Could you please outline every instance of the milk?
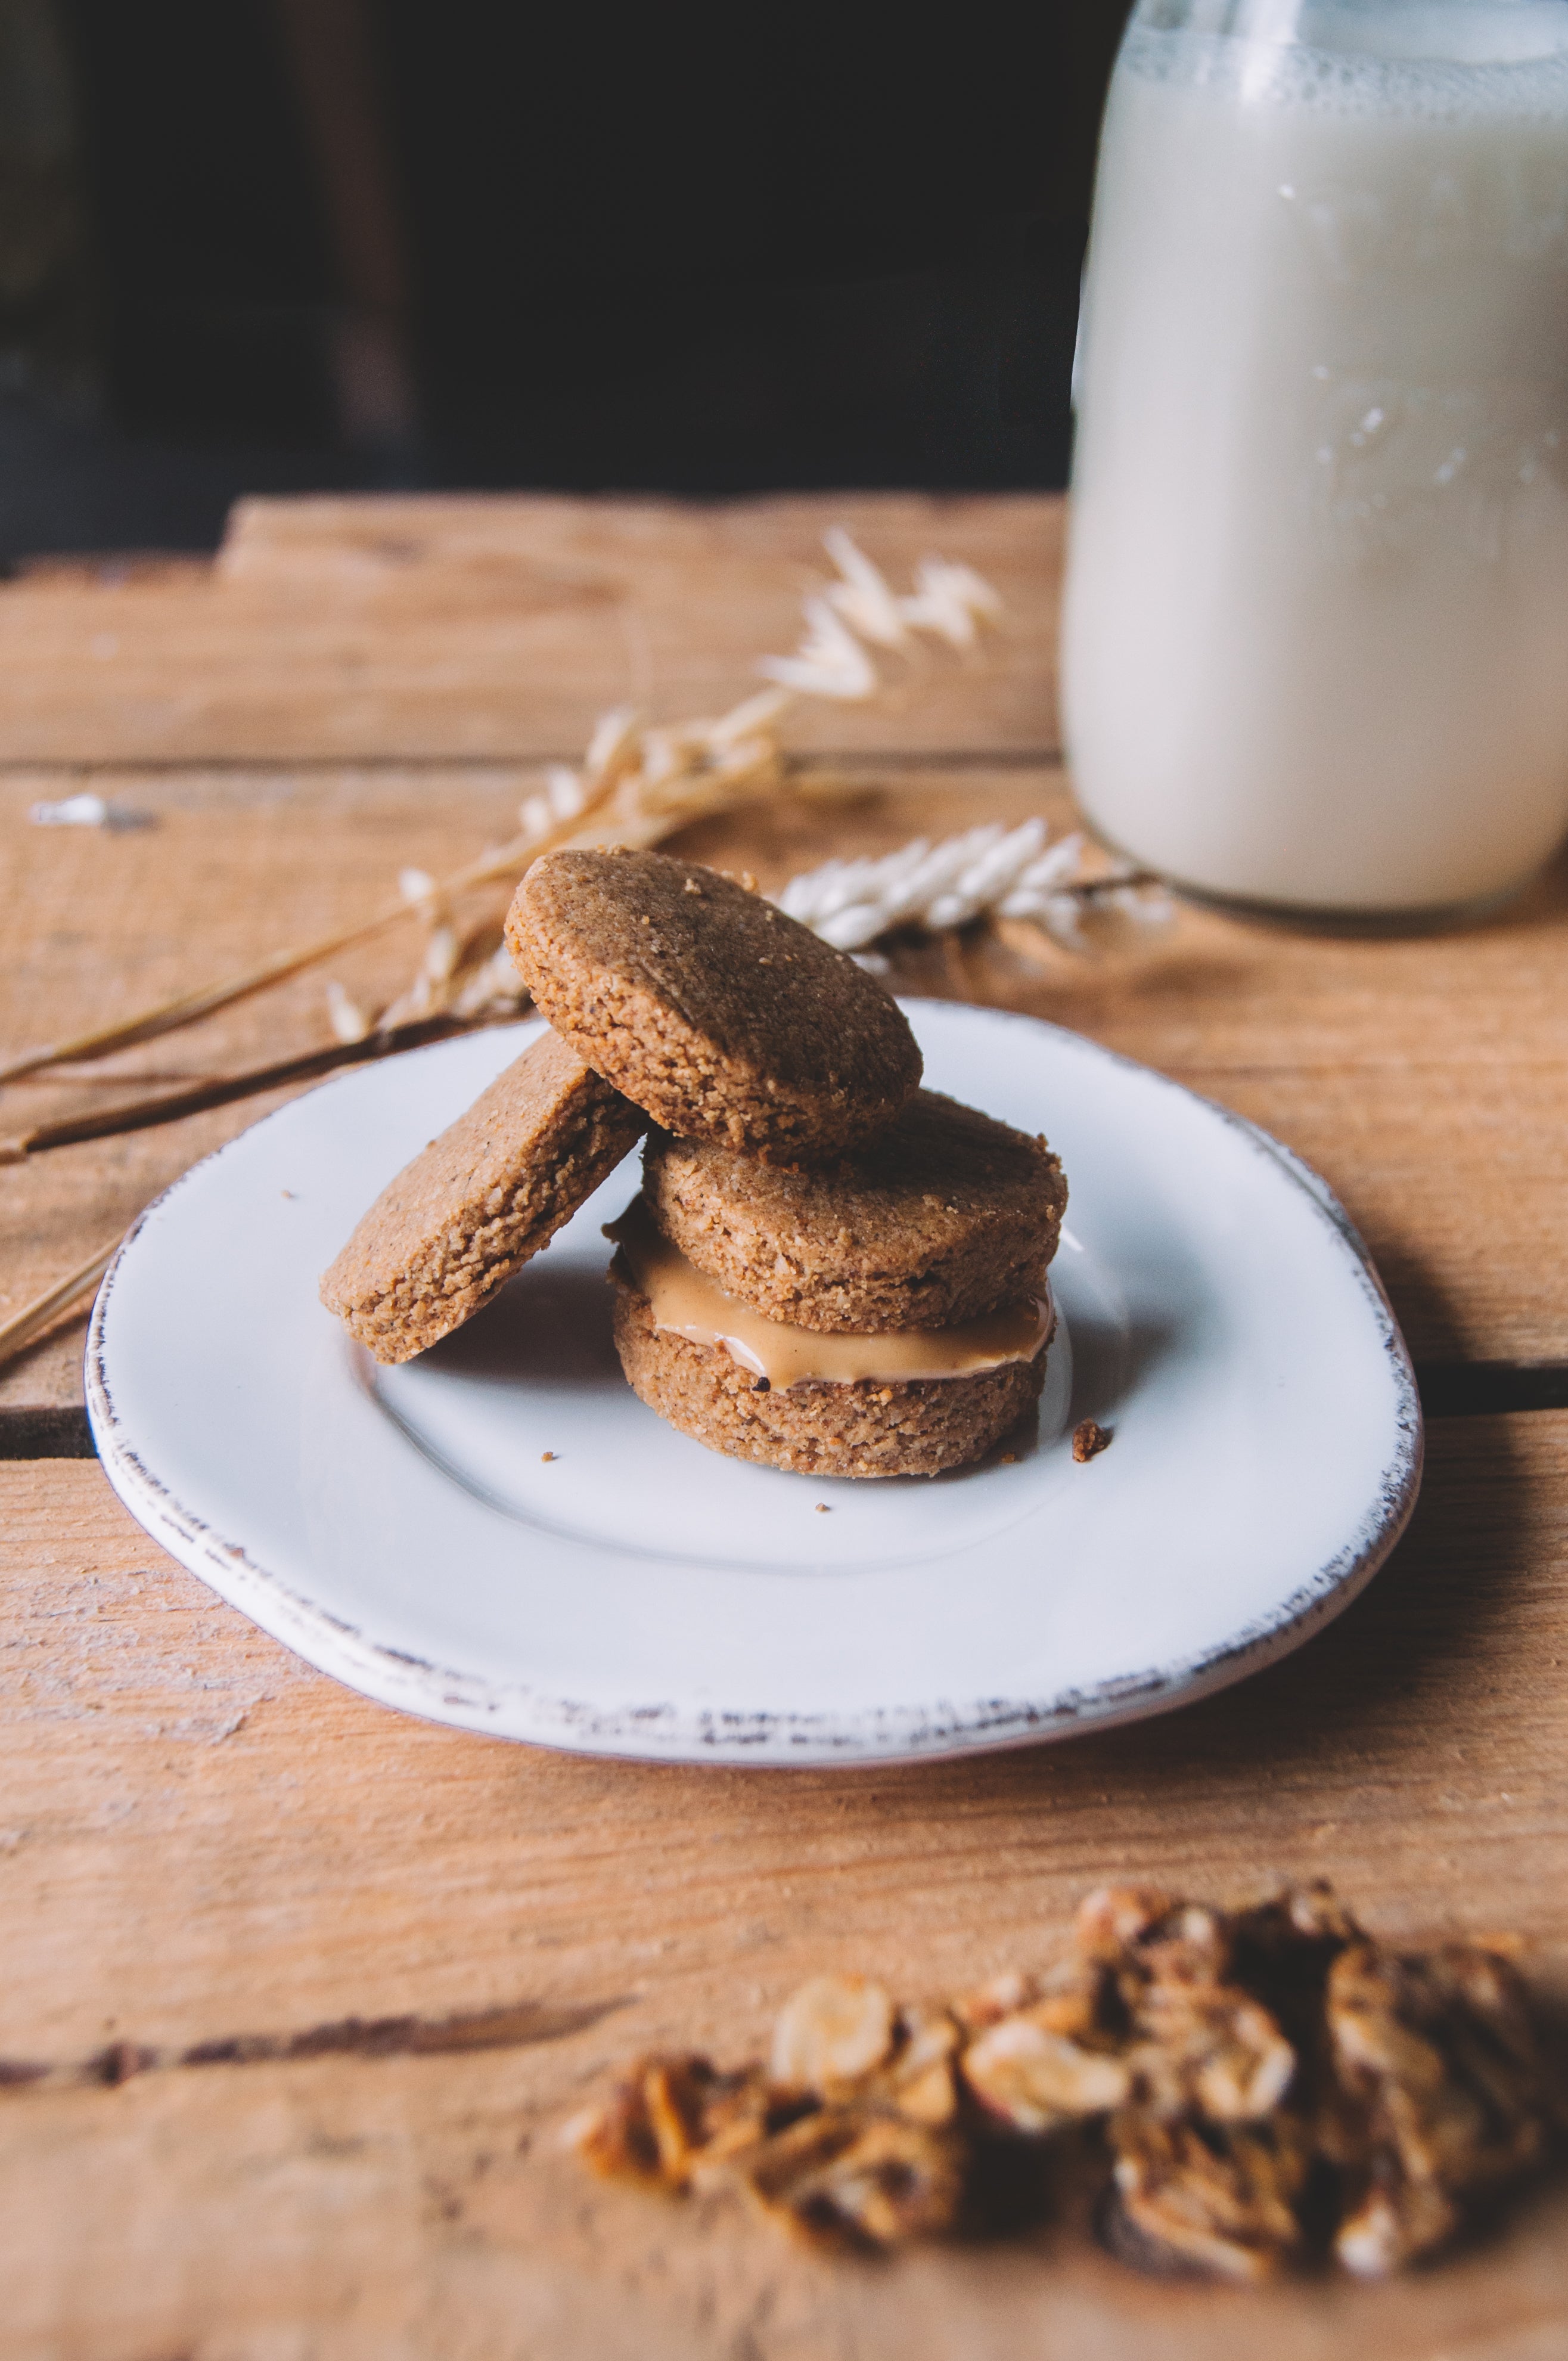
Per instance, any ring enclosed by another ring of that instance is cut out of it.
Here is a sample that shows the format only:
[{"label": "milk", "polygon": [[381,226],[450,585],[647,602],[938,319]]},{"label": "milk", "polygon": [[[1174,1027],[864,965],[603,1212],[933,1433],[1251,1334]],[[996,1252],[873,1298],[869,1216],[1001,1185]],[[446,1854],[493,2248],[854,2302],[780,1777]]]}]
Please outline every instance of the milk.
[{"label": "milk", "polygon": [[1176,879],[1221,895],[1326,909],[1401,911],[1464,904],[1516,886],[1546,858],[1568,828],[1568,6],[1560,0],[1371,10],[1352,3],[1288,11],[1307,38],[1290,46],[1134,22],[1115,72],[1104,128],[1081,335],[1063,656],[1064,726],[1077,788],[1089,818],[1110,840]]}]

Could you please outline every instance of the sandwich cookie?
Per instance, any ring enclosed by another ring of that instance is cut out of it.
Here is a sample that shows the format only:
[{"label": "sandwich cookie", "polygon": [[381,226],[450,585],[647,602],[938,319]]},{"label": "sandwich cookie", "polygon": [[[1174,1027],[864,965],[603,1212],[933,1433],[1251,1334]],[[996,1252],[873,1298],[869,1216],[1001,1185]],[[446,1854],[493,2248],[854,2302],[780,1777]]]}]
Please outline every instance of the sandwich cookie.
[{"label": "sandwich cookie", "polygon": [[1046,1268],[1056,1252],[1068,1191],[1059,1163],[1044,1142],[940,1094],[920,1091],[872,1147],[816,1170],[770,1168],[723,1147],[652,1135],[644,1154],[644,1191],[656,1226],[696,1268],[763,1317],[824,1332],[937,1329],[1044,1291]]},{"label": "sandwich cookie", "polygon": [[610,1273],[616,1294],[614,1334],[623,1370],[638,1396],[669,1423],[713,1450],[793,1472],[850,1477],[931,1475],[973,1463],[1014,1429],[1038,1400],[1054,1316],[1048,1294],[938,1331],[831,1334],[762,1319],[718,1290],[661,1237],[641,1202],[611,1230],[619,1247]]}]

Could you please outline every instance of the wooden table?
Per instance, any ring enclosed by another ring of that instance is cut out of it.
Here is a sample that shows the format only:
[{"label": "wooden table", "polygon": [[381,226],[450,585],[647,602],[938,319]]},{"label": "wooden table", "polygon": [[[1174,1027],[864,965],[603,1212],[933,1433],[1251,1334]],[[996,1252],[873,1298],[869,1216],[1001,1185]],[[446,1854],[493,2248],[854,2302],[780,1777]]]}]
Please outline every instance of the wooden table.
[{"label": "wooden table", "polygon": [[[1464,2255],[1394,2287],[1297,2282],[1246,2295],[1138,2281],[1064,2225],[1007,2251],[928,2251],[875,2268],[802,2256],[718,2205],[669,2207],[588,2181],[556,2151],[554,2127],[626,2054],[662,2042],[744,2052],[804,1972],[852,1967],[920,1994],[1052,1955],[1080,1891],[1109,1874],[1240,1896],[1278,1877],[1326,1873],[1392,1938],[1516,1927],[1541,1983],[1568,1996],[1568,1258],[1562,1250],[1568,870],[1491,922],[1431,939],[1350,940],[1190,911],[1139,957],[1035,971],[980,955],[929,980],[1072,1024],[1261,1120],[1328,1176],[1372,1244],[1413,1345],[1432,1417],[1426,1489],[1410,1535],[1363,1600],[1289,1663],[1179,1715],[1066,1746],[916,1770],[752,1774],[578,1761],[400,1719],[300,1664],[164,1556],[121,1510],[84,1450],[75,1321],[0,1374],[5,1741],[0,1784],[0,2354],[58,2361],[385,2361],[391,2356],[822,2361],[1169,2361],[1269,2353],[1273,2361],[1553,2361],[1568,2348],[1568,2193],[1549,2182]],[[842,518],[895,574],[932,546],[981,566],[1009,598],[1007,626],[982,665],[932,657],[889,702],[806,711],[794,742],[869,790],[837,814],[708,823],[690,849],[774,881],[825,853],[1031,811],[1066,818],[1049,662],[1061,517],[1054,501],[884,498],[696,509],[505,499],[255,503],[238,513],[216,566],[59,566],[0,588],[0,833],[6,866],[6,1045],[54,1036],[375,907],[402,863],[444,870],[504,835],[543,759],[575,753],[598,709],[627,696],[674,719],[743,695],[756,654],[790,647],[825,524]],[[266,1101],[6,1170],[0,1318],[84,1257],[185,1164],[264,1112]],[[319,974],[101,1068],[14,1086],[4,1129],[146,1083],[225,1071],[325,1038]],[[89,785],[157,821],[123,833],[29,827],[29,806]],[[389,939],[336,964],[353,990],[395,989],[411,947]]]}]

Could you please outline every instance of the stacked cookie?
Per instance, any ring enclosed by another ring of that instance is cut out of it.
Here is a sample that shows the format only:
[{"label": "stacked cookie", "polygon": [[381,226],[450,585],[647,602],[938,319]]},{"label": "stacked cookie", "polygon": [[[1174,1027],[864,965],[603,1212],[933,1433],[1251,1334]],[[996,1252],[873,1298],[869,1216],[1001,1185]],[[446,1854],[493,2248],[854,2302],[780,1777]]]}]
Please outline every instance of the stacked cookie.
[{"label": "stacked cookie", "polygon": [[754,894],[711,871],[654,853],[561,853],[539,861],[518,890],[506,927],[512,956],[553,1029],[382,1194],[323,1281],[323,1297],[379,1359],[403,1360],[460,1323],[567,1218],[651,1125],[642,1195],[615,1230],[616,1341],[628,1378],[642,1400],[684,1433],[730,1455],[818,1475],[933,1474],[982,1457],[1038,1400],[1051,1322],[1047,1271],[1067,1197],[1058,1162],[1039,1141],[919,1087],[921,1057],[903,1015],[877,981]]}]

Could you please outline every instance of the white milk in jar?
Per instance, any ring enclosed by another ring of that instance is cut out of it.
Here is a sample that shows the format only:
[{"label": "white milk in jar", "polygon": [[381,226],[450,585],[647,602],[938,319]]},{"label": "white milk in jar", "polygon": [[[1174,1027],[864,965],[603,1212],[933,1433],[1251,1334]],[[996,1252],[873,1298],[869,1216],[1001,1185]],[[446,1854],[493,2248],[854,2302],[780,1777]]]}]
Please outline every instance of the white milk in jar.
[{"label": "white milk in jar", "polygon": [[1087,816],[1110,840],[1174,878],[1218,895],[1328,910],[1411,911],[1473,903],[1526,880],[1568,829],[1568,0],[1143,0],[1120,55],[1104,125],[1081,335],[1063,656],[1064,729]]}]

